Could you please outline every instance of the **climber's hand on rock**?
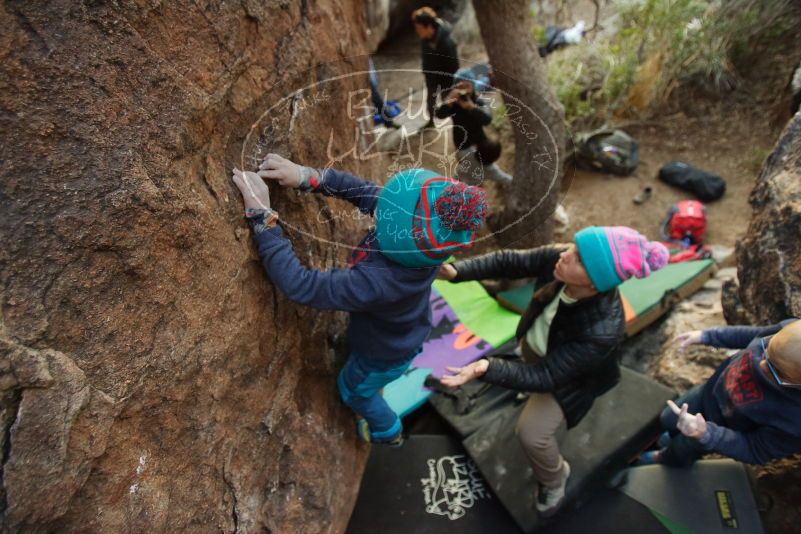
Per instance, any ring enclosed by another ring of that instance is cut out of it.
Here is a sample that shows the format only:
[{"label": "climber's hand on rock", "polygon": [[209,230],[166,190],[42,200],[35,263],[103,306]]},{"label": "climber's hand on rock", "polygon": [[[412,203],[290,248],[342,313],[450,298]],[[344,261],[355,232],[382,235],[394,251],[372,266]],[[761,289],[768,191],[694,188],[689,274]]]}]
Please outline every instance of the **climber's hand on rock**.
[{"label": "climber's hand on rock", "polygon": [[684,352],[689,345],[696,344],[701,344],[702,334],[702,330],[695,330],[693,331],[687,332],[680,334],[673,339],[673,343],[679,345],[679,351]]},{"label": "climber's hand on rock", "polygon": [[303,181],[302,171],[303,167],[277,154],[268,154],[259,166],[258,175],[263,178],[276,181],[281,185],[286,187],[297,188],[301,186]]},{"label": "climber's hand on rock", "polygon": [[270,204],[269,189],[260,176],[253,172],[245,171],[233,169],[232,179],[242,195],[245,209],[270,209]]},{"label": "climber's hand on rock", "polygon": [[489,361],[485,359],[481,359],[464,367],[446,367],[446,369],[451,375],[443,376],[439,381],[444,385],[450,387],[457,387],[462,385],[469,381],[480,377],[484,375],[488,369]]},{"label": "climber's hand on rock", "polygon": [[688,404],[684,403],[680,409],[672,400],[668,400],[667,404],[678,417],[677,428],[681,433],[688,437],[699,439],[706,433],[707,427],[706,421],[701,413],[693,414],[688,414]]},{"label": "climber's hand on rock", "polygon": [[453,265],[448,263],[445,263],[440,266],[437,278],[441,280],[445,280],[449,281],[454,279],[457,275],[457,272]]}]

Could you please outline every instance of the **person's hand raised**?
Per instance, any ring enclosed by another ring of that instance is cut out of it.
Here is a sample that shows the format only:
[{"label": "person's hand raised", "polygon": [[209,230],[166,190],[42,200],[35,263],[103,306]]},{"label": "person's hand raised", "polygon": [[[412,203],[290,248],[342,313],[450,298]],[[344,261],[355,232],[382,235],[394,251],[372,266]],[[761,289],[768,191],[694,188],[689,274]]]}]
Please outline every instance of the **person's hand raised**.
[{"label": "person's hand raised", "polygon": [[706,421],[701,413],[693,414],[688,414],[688,404],[684,403],[680,409],[672,400],[668,400],[667,404],[678,417],[677,428],[681,433],[688,437],[699,439],[706,433],[707,427]]}]

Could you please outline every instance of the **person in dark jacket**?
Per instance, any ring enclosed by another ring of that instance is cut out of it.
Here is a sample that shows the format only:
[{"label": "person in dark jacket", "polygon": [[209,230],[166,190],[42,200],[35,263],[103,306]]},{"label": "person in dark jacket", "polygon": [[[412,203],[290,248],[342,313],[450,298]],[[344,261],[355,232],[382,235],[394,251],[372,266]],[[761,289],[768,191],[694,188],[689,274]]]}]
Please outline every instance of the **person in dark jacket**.
[{"label": "person in dark jacket", "polygon": [[466,181],[486,178],[500,182],[510,182],[512,177],[500,169],[495,163],[501,152],[499,143],[487,137],[483,127],[491,124],[492,114],[488,104],[477,95],[475,88],[476,80],[473,71],[469,69],[460,69],[455,76],[456,85],[449,91],[442,104],[435,110],[436,118],[451,118],[452,122],[453,142],[457,152],[458,165],[455,174],[456,178]]},{"label": "person in dark jacket", "polygon": [[449,24],[438,17],[435,11],[429,7],[423,7],[413,12],[412,19],[416,33],[421,40],[422,66],[427,92],[426,103],[429,120],[425,127],[433,127],[434,109],[437,96],[446,90],[450,89],[453,84],[453,76],[459,68],[457,45],[451,36],[451,29]]},{"label": "person in dark jacket", "polygon": [[702,344],[714,347],[741,349],[720,365],[710,379],[692,389],[663,411],[660,420],[669,434],[660,439],[665,446],[659,450],[647,452],[640,457],[640,464],[658,463],[678,467],[689,466],[705,453],[714,452],[749,464],[763,464],[801,452],[801,320],[792,319],[773,325],[760,327],[738,326],[722,327],[684,333],[676,338],[682,350],[690,344]]},{"label": "person in dark jacket", "polygon": [[588,412],[595,398],[612,388],[619,381],[620,373],[614,350],[624,338],[625,314],[616,286],[631,277],[643,278],[666,264],[669,256],[667,249],[658,242],[650,242],[634,230],[624,227],[588,227],[575,234],[575,244],[546,246],[527,250],[504,250],[440,267],[440,276],[455,282],[488,278],[537,278],[538,288],[518,325],[516,335],[524,361],[499,358],[482,359],[462,368],[448,368],[452,375],[443,377],[440,382],[453,388],[475,378],[515,390],[532,392],[517,424],[517,433],[530,462],[539,487],[535,503],[539,513],[547,517],[556,513],[563,499],[570,468],[560,453],[557,434],[576,425]]},{"label": "person in dark jacket", "polygon": [[[275,286],[292,301],[318,308],[351,312],[347,335],[352,351],[337,381],[342,400],[358,414],[357,432],[366,442],[402,444],[402,426],[399,418],[382,398],[380,389],[403,374],[431,331],[430,290],[440,265],[453,251],[468,247],[486,215],[486,197],[484,191],[422,169],[412,169],[397,173],[384,188],[344,172],[331,169],[319,170],[301,166],[276,154],[269,154],[261,164],[257,173],[234,170],[233,180],[243,196],[246,217],[251,224],[258,253],[266,273]],[[376,216],[376,228],[368,233],[354,250],[348,268],[323,271],[303,267],[277,224],[278,216],[271,208],[268,188],[262,178],[276,181],[281,185],[349,200],[362,214]],[[425,217],[421,214],[421,204],[426,208]]]}]

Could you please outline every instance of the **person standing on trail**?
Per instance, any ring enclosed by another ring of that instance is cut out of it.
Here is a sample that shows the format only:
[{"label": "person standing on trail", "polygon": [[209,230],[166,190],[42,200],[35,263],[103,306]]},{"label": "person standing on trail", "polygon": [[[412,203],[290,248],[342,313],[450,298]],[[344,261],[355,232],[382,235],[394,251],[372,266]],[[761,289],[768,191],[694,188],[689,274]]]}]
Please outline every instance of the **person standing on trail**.
[{"label": "person standing on trail", "polygon": [[558,511],[563,501],[570,468],[560,452],[557,435],[574,426],[587,414],[596,398],[612,388],[619,381],[620,373],[615,350],[624,337],[625,317],[617,286],[631,277],[644,278],[667,263],[669,255],[663,244],[648,241],[644,236],[627,227],[587,227],[575,234],[575,244],[543,246],[527,250],[503,250],[440,267],[440,277],[455,282],[493,278],[537,278],[538,287],[518,325],[516,335],[523,360],[500,358],[481,359],[463,368],[447,368],[451,374],[440,379],[443,385],[456,387],[476,378],[514,390],[532,392],[518,421],[516,431],[539,484],[535,496],[535,505],[541,516],[550,517]]},{"label": "person standing on trail", "polygon": [[[399,172],[383,188],[347,173],[329,168],[320,170],[299,165],[276,154],[269,154],[260,165],[257,173],[234,169],[232,178],[243,197],[246,217],[252,228],[258,253],[268,277],[289,300],[318,308],[351,312],[347,332],[351,353],[337,380],[340,397],[357,415],[357,433],[365,441],[399,446],[403,442],[401,421],[381,396],[380,389],[404,373],[431,331],[430,291],[441,263],[455,251],[469,247],[487,212],[486,194],[483,190],[422,169],[411,169]],[[307,268],[302,265],[278,225],[278,214],[271,208],[268,188],[263,178],[284,186],[343,199],[353,204],[362,214],[374,216],[377,224],[353,251],[347,268],[336,268],[326,271]]]},{"label": "person standing on trail", "polygon": [[454,77],[456,84],[448,93],[443,102],[435,111],[435,117],[443,119],[450,117],[452,121],[452,135],[457,154],[458,163],[455,175],[460,180],[467,181],[486,178],[499,182],[511,182],[512,177],[500,169],[494,162],[500,157],[501,149],[500,143],[487,137],[483,128],[492,122],[492,114],[488,104],[478,96],[475,89],[476,80],[472,70],[464,68],[457,71]]},{"label": "person standing on trail", "polygon": [[682,351],[690,344],[702,344],[714,347],[741,349],[720,365],[710,379],[692,389],[674,402],[668,401],[669,407],[662,412],[660,420],[667,433],[660,437],[662,448],[644,453],[640,458],[640,464],[658,463],[678,467],[689,466],[705,453],[714,452],[749,464],[762,464],[801,452],[801,320],[791,319],[774,325],[762,327],[732,326],[693,331],[679,335],[675,340]]},{"label": "person standing on trail", "polygon": [[422,62],[422,68],[425,80],[427,93],[426,98],[426,106],[429,119],[424,128],[433,127],[434,110],[437,96],[453,86],[453,75],[459,68],[457,45],[451,36],[451,29],[449,24],[438,17],[435,11],[429,7],[423,7],[413,12],[412,19],[416,33],[421,40]]}]

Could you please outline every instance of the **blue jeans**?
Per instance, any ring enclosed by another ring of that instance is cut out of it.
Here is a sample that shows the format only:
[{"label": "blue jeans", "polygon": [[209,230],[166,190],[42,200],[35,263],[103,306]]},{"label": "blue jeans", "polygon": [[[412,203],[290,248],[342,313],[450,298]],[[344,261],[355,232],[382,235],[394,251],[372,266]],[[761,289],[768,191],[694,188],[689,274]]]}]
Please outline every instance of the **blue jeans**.
[{"label": "blue jeans", "polygon": [[383,398],[380,391],[384,386],[403,375],[418,352],[398,360],[388,361],[372,359],[352,352],[337,379],[340,395],[344,403],[367,421],[370,431],[371,437],[379,440],[391,438],[399,434],[402,430],[402,425],[400,419]]},{"label": "blue jeans", "polygon": [[[676,427],[678,416],[668,407],[661,412],[660,419],[662,427],[670,433],[671,438],[669,444],[663,451],[661,457],[661,464],[677,467],[688,467],[704,454],[704,448],[697,439],[684,436]],[[683,403],[688,403],[688,413],[695,414],[703,411],[702,398],[703,385],[697,385],[675,401],[680,408]]]}]

